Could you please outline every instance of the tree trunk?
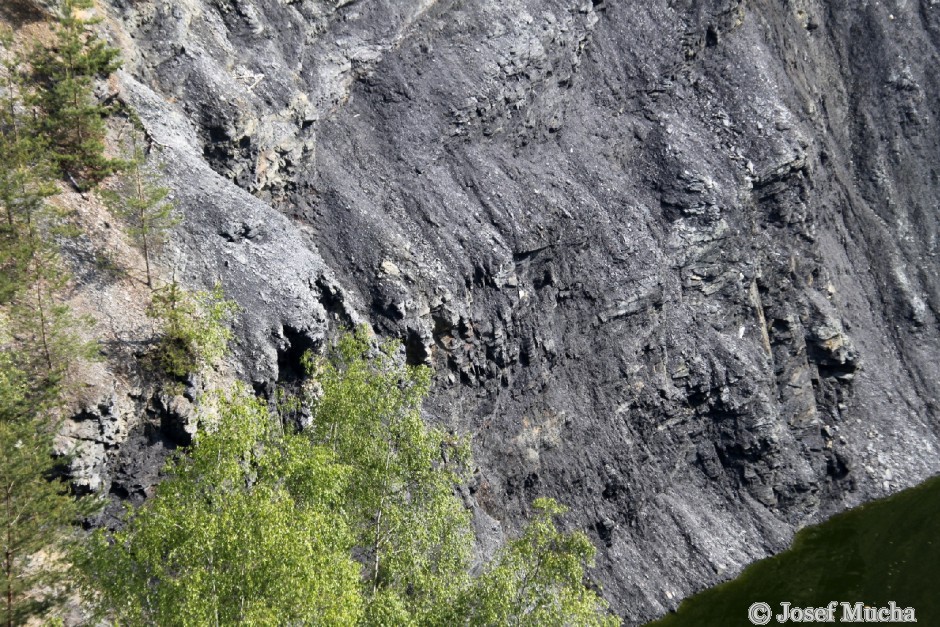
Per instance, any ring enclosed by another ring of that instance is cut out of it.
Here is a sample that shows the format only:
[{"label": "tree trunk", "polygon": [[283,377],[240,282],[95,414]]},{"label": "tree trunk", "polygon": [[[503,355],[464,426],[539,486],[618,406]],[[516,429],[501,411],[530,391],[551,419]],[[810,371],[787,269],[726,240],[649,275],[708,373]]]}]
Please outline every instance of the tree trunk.
[{"label": "tree trunk", "polygon": [[46,313],[43,305],[42,292],[42,279],[40,278],[36,282],[37,294],[37,309],[40,319],[40,333],[43,352],[50,374],[53,369],[53,363],[50,351],[46,327]]},{"label": "tree trunk", "polygon": [[6,611],[7,615],[6,626],[13,627],[13,604],[14,600],[13,581],[13,546],[12,529],[13,517],[11,495],[8,488],[6,495],[7,522],[6,520],[6,539],[5,562],[4,566],[7,586],[6,587]]},{"label": "tree trunk", "polygon": [[136,153],[134,166],[136,191],[139,204],[139,209],[138,218],[141,235],[143,252],[145,260],[147,283],[148,288],[153,289],[149,257],[148,238],[149,230],[147,220],[145,201],[139,159]]},{"label": "tree trunk", "polygon": [[388,471],[392,452],[391,445],[386,455],[385,466],[385,476],[383,480],[382,496],[380,498],[378,512],[376,517],[375,534],[375,550],[374,563],[373,586],[373,595],[377,590],[380,562],[380,545],[381,523],[388,483]]}]

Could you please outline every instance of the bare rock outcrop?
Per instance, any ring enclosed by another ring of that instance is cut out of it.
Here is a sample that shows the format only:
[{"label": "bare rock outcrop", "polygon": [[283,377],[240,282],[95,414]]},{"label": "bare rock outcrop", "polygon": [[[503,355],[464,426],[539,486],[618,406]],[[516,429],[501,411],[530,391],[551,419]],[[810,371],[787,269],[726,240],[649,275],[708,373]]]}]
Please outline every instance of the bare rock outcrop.
[{"label": "bare rock outcrop", "polygon": [[[663,613],[686,596],[787,545],[795,529],[832,513],[915,483],[940,470],[938,221],[940,129],[940,5],[929,0],[871,3],[812,0],[764,3],[723,0],[629,3],[610,0],[385,0],[342,2],[319,0],[111,0],[106,27],[126,54],[119,95],[136,108],[163,160],[186,221],[175,233],[170,253],[188,284],[208,286],[218,279],[243,308],[235,358],[237,372],[260,390],[291,376],[301,351],[320,347],[330,330],[359,320],[404,341],[410,361],[434,366],[437,383],[427,416],[473,435],[478,471],[470,491],[488,537],[521,524],[534,496],[553,495],[573,508],[566,523],[589,530],[600,550],[596,577],[615,610],[633,624]],[[77,421],[72,439],[145,452],[157,440],[108,431],[115,412],[107,403],[90,409],[96,426]],[[111,463],[125,490],[144,469]],[[95,458],[80,473],[94,489]]]}]

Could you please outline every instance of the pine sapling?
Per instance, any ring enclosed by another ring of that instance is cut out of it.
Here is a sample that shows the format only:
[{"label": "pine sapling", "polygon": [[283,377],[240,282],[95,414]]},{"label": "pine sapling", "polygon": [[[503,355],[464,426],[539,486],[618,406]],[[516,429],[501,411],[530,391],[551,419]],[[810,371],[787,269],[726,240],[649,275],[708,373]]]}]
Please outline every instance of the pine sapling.
[{"label": "pine sapling", "polygon": [[134,138],[133,143],[133,158],[127,161],[126,169],[117,182],[114,189],[101,191],[101,196],[113,214],[127,222],[129,233],[140,248],[144,256],[147,286],[154,290],[154,281],[152,269],[152,258],[154,253],[165,241],[170,229],[181,221],[172,202],[168,199],[169,189],[159,185],[159,176],[151,169],[147,169],[146,156]]},{"label": "pine sapling", "polygon": [[34,89],[30,103],[40,112],[41,129],[51,142],[53,158],[62,172],[78,186],[96,183],[120,167],[120,162],[104,156],[105,118],[109,112],[108,108],[98,103],[93,94],[94,79],[107,76],[119,67],[118,51],[96,37],[89,29],[101,20],[80,18],[78,13],[93,6],[92,0],[63,0],[55,43],[50,47],[36,47],[30,59]]}]

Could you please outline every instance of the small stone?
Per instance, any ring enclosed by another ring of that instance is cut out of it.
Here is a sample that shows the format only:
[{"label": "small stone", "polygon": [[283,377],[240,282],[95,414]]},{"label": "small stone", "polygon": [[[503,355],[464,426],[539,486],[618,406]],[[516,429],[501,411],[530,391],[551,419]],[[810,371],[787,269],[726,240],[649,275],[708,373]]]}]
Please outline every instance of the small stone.
[{"label": "small stone", "polygon": [[401,276],[401,272],[396,264],[389,260],[384,260],[381,264],[380,268],[381,272],[387,275],[397,277]]},{"label": "small stone", "polygon": [[673,371],[671,375],[672,379],[680,379],[688,377],[690,374],[690,370],[686,364],[682,363],[677,366]]}]

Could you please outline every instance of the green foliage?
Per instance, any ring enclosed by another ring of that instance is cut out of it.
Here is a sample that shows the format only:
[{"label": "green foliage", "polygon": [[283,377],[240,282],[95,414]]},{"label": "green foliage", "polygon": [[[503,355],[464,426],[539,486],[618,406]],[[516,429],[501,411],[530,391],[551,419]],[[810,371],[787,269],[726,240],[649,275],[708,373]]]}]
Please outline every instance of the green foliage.
[{"label": "green foliage", "polygon": [[[47,199],[57,191],[52,181],[51,170],[45,157],[46,147],[33,119],[24,114],[22,94],[26,88],[19,58],[8,51],[8,57],[0,68],[0,163],[5,164],[0,170],[0,204],[3,214],[0,225],[0,304],[7,302],[28,282],[25,273],[34,252],[42,243],[41,235],[58,217]],[[0,33],[0,50],[9,46],[10,37]]]},{"label": "green foliage", "polygon": [[340,458],[350,462],[353,474],[346,490],[345,503],[365,565],[364,581],[368,624],[439,624],[467,581],[472,537],[468,512],[453,491],[470,459],[468,444],[424,424],[419,409],[431,382],[429,369],[408,367],[396,356],[398,345],[390,342],[373,351],[363,329],[341,338],[328,359],[311,360],[310,367],[323,391],[313,410],[312,441],[336,451]]},{"label": "green foliage", "polygon": [[14,335],[11,346],[15,351],[15,362],[34,382],[34,390],[58,395],[63,378],[71,365],[80,360],[90,361],[98,358],[98,343],[81,340],[79,330],[90,325],[90,320],[76,317],[68,306],[61,302],[60,296],[69,278],[68,273],[64,270],[56,252],[50,245],[41,242],[33,252],[23,272],[24,286],[17,291],[6,312]]},{"label": "green foliage", "polygon": [[339,513],[338,503],[350,474],[329,449],[311,446],[303,436],[282,434],[263,404],[239,390],[216,399],[216,421],[198,436],[189,456],[178,455],[168,466],[169,478],[158,487],[156,497],[130,515],[123,530],[111,535],[99,530],[78,562],[92,595],[97,593],[99,602],[120,624],[141,625],[264,625],[287,624],[354,625],[361,616],[358,566],[349,555],[352,536]]},{"label": "green foliage", "polygon": [[0,501],[0,617],[7,626],[38,618],[56,620],[47,614],[68,590],[67,565],[62,558],[73,541],[72,524],[98,506],[94,499],[74,500],[60,477],[64,461],[53,458],[53,443],[59,424],[57,418],[67,387],[66,373],[76,360],[95,358],[97,345],[81,341],[77,332],[81,323],[61,300],[68,279],[54,241],[67,233],[65,215],[49,198],[57,192],[56,169],[61,167],[79,177],[101,176],[112,164],[102,157],[104,130],[100,108],[91,106],[91,77],[112,67],[101,59],[111,54],[84,31],[85,26],[73,13],[87,2],[66,2],[68,16],[62,23],[54,50],[38,50],[25,59],[11,52],[11,33],[0,33],[0,46],[4,61],[0,70],[0,263]]},{"label": "green foliage", "polygon": [[98,359],[99,350],[97,342],[83,341],[77,333],[78,329],[89,324],[88,320],[75,317],[69,307],[57,301],[57,297],[43,281],[37,281],[10,308],[9,316],[17,327],[17,340],[15,344],[20,352],[16,358],[31,375],[35,385],[58,389],[71,365],[78,361],[93,361]]},{"label": "green foliage", "polygon": [[533,504],[537,513],[520,537],[509,542],[468,591],[462,601],[461,611],[471,625],[562,625],[609,626],[619,625],[618,619],[606,613],[606,603],[583,584],[585,568],[592,566],[595,550],[587,537],[581,532],[565,533],[558,529],[555,519],[567,510],[551,499],[539,498]]},{"label": "green foliage", "polygon": [[3,205],[5,228],[11,229],[18,225],[28,224],[46,199],[57,191],[51,181],[52,175],[45,152],[47,148],[42,137],[38,135],[34,120],[23,114],[22,92],[24,79],[15,57],[3,65],[1,80],[3,84],[0,94],[0,156],[5,166],[0,173],[0,201]]},{"label": "green foliage", "polygon": [[16,271],[0,312],[0,469],[0,544],[3,548],[1,582],[3,594],[2,616],[6,625],[21,624],[29,617],[44,616],[67,589],[64,566],[57,556],[70,540],[69,528],[91,501],[77,502],[68,494],[66,485],[55,477],[58,471],[53,456],[53,440],[59,423],[54,419],[63,395],[65,373],[76,360],[93,358],[97,353],[97,345],[81,341],[76,332],[79,323],[58,296],[69,276],[63,270],[54,247],[44,237],[42,218],[49,216],[39,204],[32,215],[3,235],[8,246],[3,249],[3,265]]},{"label": "green foliage", "polygon": [[224,354],[232,334],[228,324],[239,309],[234,302],[225,299],[221,285],[216,285],[212,291],[200,291],[192,293],[184,290],[176,281],[154,292],[148,314],[162,325],[162,334],[152,356],[156,367],[168,376],[182,378],[203,368],[215,364]]},{"label": "green foliage", "polygon": [[[121,623],[184,625],[192,624],[489,625],[615,625],[596,594],[584,587],[584,571],[594,551],[584,534],[559,532],[553,519],[564,510],[549,500],[536,501],[538,516],[519,539],[511,541],[480,577],[470,577],[470,554],[473,542],[468,512],[454,491],[469,462],[468,446],[445,432],[425,426],[418,411],[429,386],[429,371],[405,365],[394,342],[375,349],[363,330],[342,338],[326,358],[307,359],[314,379],[298,394],[279,393],[275,415],[241,389],[217,399],[189,456],[178,455],[168,467],[169,479],[159,486],[156,496],[130,515],[123,530],[113,534],[101,531],[78,561],[89,596],[96,596],[102,612]],[[286,430],[280,418],[305,414],[312,420],[304,432]]]},{"label": "green foliage", "polygon": [[[68,589],[67,571],[59,556],[74,541],[69,526],[82,515],[89,513],[96,504],[90,500],[78,502],[69,495],[66,484],[54,478],[57,468],[52,453],[57,423],[53,418],[58,396],[56,386],[42,385],[17,366],[13,351],[0,353],[0,452],[0,535],[0,618],[5,625],[24,624],[27,618],[44,616],[61,598]],[[10,337],[0,338],[4,347],[10,346]]]},{"label": "green foliage", "polygon": [[107,76],[119,67],[118,51],[99,39],[90,30],[97,21],[79,18],[78,12],[93,7],[93,0],[62,0],[61,14],[54,44],[50,47],[36,47],[29,60],[32,68],[31,79],[36,87],[29,102],[40,111],[40,129],[49,140],[52,159],[59,168],[81,185],[96,183],[116,169],[121,162],[104,157],[105,118],[109,110],[93,99],[94,78]]},{"label": "green foliage", "polygon": [[143,252],[146,269],[146,284],[153,289],[153,280],[151,270],[151,258],[153,253],[165,240],[168,230],[180,222],[172,203],[167,200],[169,189],[159,185],[159,174],[146,166],[146,157],[142,148],[138,146],[135,138],[133,142],[133,158],[128,160],[124,175],[119,178],[113,190],[102,190],[101,196],[113,214],[126,221],[129,227],[128,231]]}]

